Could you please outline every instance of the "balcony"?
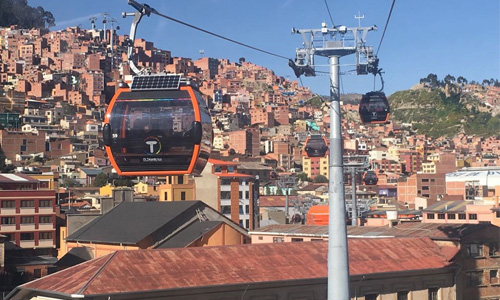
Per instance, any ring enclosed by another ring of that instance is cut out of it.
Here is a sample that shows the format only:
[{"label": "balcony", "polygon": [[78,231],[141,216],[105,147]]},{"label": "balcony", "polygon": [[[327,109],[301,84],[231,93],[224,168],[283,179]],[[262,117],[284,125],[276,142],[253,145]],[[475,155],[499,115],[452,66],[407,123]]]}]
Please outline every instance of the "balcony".
[{"label": "balcony", "polygon": [[38,227],[38,230],[42,230],[45,231],[50,230],[54,230],[55,228],[53,224],[51,223],[40,223]]},{"label": "balcony", "polygon": [[20,215],[31,215],[35,214],[35,209],[34,207],[30,207],[28,208],[20,208]]},{"label": "balcony", "polygon": [[16,215],[16,208],[1,208],[1,215],[4,216]]},{"label": "balcony", "polygon": [[35,224],[21,224],[20,227],[20,231],[34,231],[35,229]]},{"label": "balcony", "polygon": [[49,240],[39,240],[37,248],[53,248],[55,245],[53,240],[51,239]]},{"label": "balcony", "polygon": [[22,248],[34,248],[35,246],[35,241],[33,240],[21,240],[19,246]]},{"label": "balcony", "polygon": [[39,214],[50,214],[54,213],[54,211],[52,207],[40,207],[39,210]]}]

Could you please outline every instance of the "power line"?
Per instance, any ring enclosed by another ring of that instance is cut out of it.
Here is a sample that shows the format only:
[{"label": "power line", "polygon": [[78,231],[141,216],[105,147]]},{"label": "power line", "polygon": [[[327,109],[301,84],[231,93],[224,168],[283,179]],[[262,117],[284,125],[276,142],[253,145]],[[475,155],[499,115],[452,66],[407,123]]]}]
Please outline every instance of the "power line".
[{"label": "power line", "polygon": [[264,53],[270,55],[284,59],[289,60],[287,57],[267,51],[247,44],[228,38],[210,31],[201,28],[187,23],[177,19],[170,17],[159,12],[152,8],[151,7],[151,12],[159,16],[175,22],[191,28],[208,34],[219,38],[239,45],[248,48]]},{"label": "power line", "polygon": [[396,0],[393,0],[388,17],[386,22],[382,36],[376,53],[375,56],[377,56],[379,51],[387,29],[389,22],[393,9]]},{"label": "power line", "polygon": [[332,15],[331,14],[327,1],[328,0],[324,0],[324,2],[326,6],[330,19],[332,23],[332,26],[335,27],[335,26]]}]

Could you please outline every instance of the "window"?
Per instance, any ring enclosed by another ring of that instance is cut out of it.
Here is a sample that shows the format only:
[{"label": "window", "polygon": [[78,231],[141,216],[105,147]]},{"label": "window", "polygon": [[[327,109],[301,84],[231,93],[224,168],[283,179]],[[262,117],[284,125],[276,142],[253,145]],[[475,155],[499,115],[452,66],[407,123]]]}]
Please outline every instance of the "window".
[{"label": "window", "polygon": [[21,233],[20,235],[20,239],[23,240],[34,240],[34,233]]},{"label": "window", "polygon": [[239,205],[239,214],[244,214],[243,210],[243,206],[241,205]]},{"label": "window", "polygon": [[246,227],[245,228],[249,229],[249,220],[247,220],[245,221]]},{"label": "window", "polygon": [[34,200],[21,200],[21,208],[29,208],[34,207]]},{"label": "window", "polygon": [[294,242],[302,242],[303,240],[303,238],[292,238],[291,241]]},{"label": "window", "polygon": [[182,191],[184,192],[181,192],[181,200],[186,200],[186,192]]},{"label": "window", "polygon": [[434,213],[428,213],[427,215],[427,219],[434,219],[435,218]]},{"label": "window", "polygon": [[491,242],[489,245],[489,256],[498,256],[499,254],[499,243],[497,242]]},{"label": "window", "polygon": [[229,206],[221,206],[221,213],[224,214],[231,214],[231,207]]},{"label": "window", "polygon": [[467,285],[470,286],[476,286],[483,285],[483,271],[474,271],[470,272],[466,272],[467,280]]},{"label": "window", "polygon": [[221,171],[221,166],[214,166],[214,172],[216,173],[220,173]]},{"label": "window", "polygon": [[456,215],[454,214],[449,213],[448,215],[448,219],[452,220],[456,219]]},{"label": "window", "polygon": [[498,269],[494,269],[489,271],[490,284],[498,284],[500,283],[499,276],[499,271]]},{"label": "window", "polygon": [[471,214],[473,213],[469,214],[469,220],[477,220],[477,214]]},{"label": "window", "polygon": [[249,191],[245,191],[245,199],[250,199]]},{"label": "window", "polygon": [[259,235],[258,240],[263,240],[263,238],[264,237],[260,236]]},{"label": "window", "polygon": [[222,179],[221,181],[221,185],[230,185],[231,181],[230,179]]},{"label": "window", "polygon": [[221,192],[220,196],[221,200],[230,200],[231,196],[231,192],[229,191],[221,191]]},{"label": "window", "polygon": [[15,208],[15,201],[13,200],[5,200],[1,202],[1,207],[4,208]]},{"label": "window", "polygon": [[15,217],[2,217],[1,220],[1,224],[4,225],[15,225]]},{"label": "window", "polygon": [[482,244],[478,244],[472,243],[466,245],[467,255],[467,257],[471,258],[476,257],[482,257],[483,255],[483,246]]},{"label": "window", "polygon": [[408,300],[408,293],[410,292],[406,291],[399,291],[401,292],[397,292],[397,300]]},{"label": "window", "polygon": [[466,214],[464,213],[460,213],[459,212],[458,217],[460,220],[465,220],[466,218]]},{"label": "window", "polygon": [[245,205],[245,213],[247,214],[251,213],[249,211],[249,205]]},{"label": "window", "polygon": [[275,243],[284,242],[284,238],[282,237],[273,237],[273,243]]},{"label": "window", "polygon": [[438,300],[438,294],[439,288],[429,288],[428,291],[428,300]]},{"label": "window", "polygon": [[52,232],[40,232],[39,235],[39,239],[42,240],[52,240]]},{"label": "window", "polygon": [[176,183],[180,184],[183,184],[184,182],[184,177],[185,176],[181,175],[179,176],[178,177],[178,182]]},{"label": "window", "polygon": [[239,199],[243,199],[243,192],[241,191],[239,191]]},{"label": "window", "polygon": [[369,294],[365,295],[365,300],[377,300],[378,296],[378,294]]},{"label": "window", "polygon": [[52,222],[52,216],[40,216],[39,219],[39,223],[47,224],[51,224]]},{"label": "window", "polygon": [[22,216],[21,219],[21,224],[34,224],[34,217],[32,216]]},{"label": "window", "polygon": [[52,207],[52,200],[40,200],[39,202],[39,206],[42,207]]},{"label": "window", "polygon": [[227,172],[230,173],[234,173],[235,169],[234,166],[228,166],[227,168]]},{"label": "window", "polygon": [[438,219],[445,219],[445,214],[443,213],[438,213]]},{"label": "window", "polygon": [[320,242],[318,241],[323,241],[323,239],[312,238],[311,241]]},{"label": "window", "polygon": [[33,274],[34,278],[41,278],[41,269],[34,269],[34,270]]}]

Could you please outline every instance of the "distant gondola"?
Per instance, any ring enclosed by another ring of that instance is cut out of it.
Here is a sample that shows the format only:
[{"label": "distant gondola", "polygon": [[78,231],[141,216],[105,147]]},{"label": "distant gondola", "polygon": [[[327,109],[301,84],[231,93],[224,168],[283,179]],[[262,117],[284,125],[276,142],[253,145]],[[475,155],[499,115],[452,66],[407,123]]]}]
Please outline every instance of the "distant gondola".
[{"label": "distant gondola", "polygon": [[374,91],[363,95],[361,101],[359,105],[359,111],[360,117],[362,122],[366,124],[384,124],[388,122],[390,114],[390,107],[387,99],[384,93],[379,91]]},{"label": "distant gondola", "polygon": [[307,157],[311,158],[312,157],[325,157],[328,150],[328,144],[326,138],[320,135],[312,135],[312,136],[306,138],[304,149]]},{"label": "distant gondola", "polygon": [[363,177],[363,181],[365,185],[376,185],[378,181],[378,178],[375,172],[370,170],[365,172]]}]

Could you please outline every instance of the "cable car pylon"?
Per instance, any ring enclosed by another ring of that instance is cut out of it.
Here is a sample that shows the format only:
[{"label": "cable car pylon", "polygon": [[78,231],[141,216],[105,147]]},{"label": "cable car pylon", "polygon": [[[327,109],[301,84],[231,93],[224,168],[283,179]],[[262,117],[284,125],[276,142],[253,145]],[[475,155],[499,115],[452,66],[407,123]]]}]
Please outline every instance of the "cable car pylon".
[{"label": "cable car pylon", "polygon": [[[378,59],[373,54],[373,47],[365,45],[366,36],[369,31],[376,30],[377,26],[365,27],[353,27],[339,26],[327,27],[326,23],[322,23],[321,29],[292,29],[292,33],[301,35],[303,40],[303,48],[297,48],[295,61],[288,62],[296,75],[315,76],[314,59],[315,55],[329,58],[330,74],[330,120],[329,163],[329,224],[328,269],[328,300],[350,300],[349,289],[349,268],[346,221],[345,192],[343,178],[343,162],[339,82],[340,68],[339,61],[340,57],[352,54],[356,54],[356,70],[358,75],[373,73],[378,67]],[[354,39],[345,39],[345,35],[352,35]]]}]

